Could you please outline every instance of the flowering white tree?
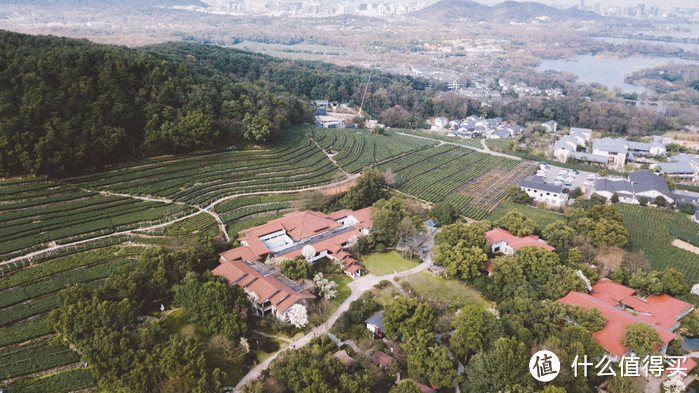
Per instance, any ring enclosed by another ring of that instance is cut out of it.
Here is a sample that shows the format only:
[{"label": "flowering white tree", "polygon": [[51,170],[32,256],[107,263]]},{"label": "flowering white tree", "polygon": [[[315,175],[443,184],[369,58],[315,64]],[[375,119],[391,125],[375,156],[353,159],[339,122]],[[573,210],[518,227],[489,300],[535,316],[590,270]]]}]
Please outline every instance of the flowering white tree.
[{"label": "flowering white tree", "polygon": [[259,296],[254,292],[248,292],[246,291],[248,299],[253,305],[256,305],[259,301]]},{"label": "flowering white tree", "polygon": [[312,245],[305,245],[302,250],[302,254],[306,260],[310,262],[312,260],[316,253],[316,251]]},{"label": "flowering white tree", "polygon": [[306,326],[308,323],[308,318],[307,311],[306,307],[300,304],[293,304],[287,312],[288,314],[290,323],[299,328]]},{"label": "flowering white tree", "polygon": [[672,377],[667,379],[663,384],[664,390],[667,393],[680,393],[685,391],[685,386],[683,382],[682,377],[678,374]]},{"label": "flowering white tree", "polygon": [[353,246],[357,243],[358,239],[358,238],[355,234],[348,239],[348,245],[346,246],[351,247]]},{"label": "flowering white tree", "polygon": [[268,265],[280,265],[284,262],[291,259],[284,257],[269,257],[265,260],[265,264]]},{"label": "flowering white tree", "polygon": [[691,290],[691,294],[698,295],[699,295],[699,284],[694,284]]},{"label": "flowering white tree", "polygon": [[323,273],[317,273],[314,277],[313,281],[316,286],[318,295],[328,300],[329,300],[337,296],[337,290],[338,284],[323,277]]},{"label": "flowering white tree", "polygon": [[248,341],[243,337],[240,338],[239,346],[241,350],[244,354],[246,354],[250,352],[250,347]]},{"label": "flowering white tree", "polygon": [[592,290],[591,283],[590,281],[584,274],[581,270],[577,270],[576,273],[576,275],[582,279],[585,284],[587,290],[590,291]]}]

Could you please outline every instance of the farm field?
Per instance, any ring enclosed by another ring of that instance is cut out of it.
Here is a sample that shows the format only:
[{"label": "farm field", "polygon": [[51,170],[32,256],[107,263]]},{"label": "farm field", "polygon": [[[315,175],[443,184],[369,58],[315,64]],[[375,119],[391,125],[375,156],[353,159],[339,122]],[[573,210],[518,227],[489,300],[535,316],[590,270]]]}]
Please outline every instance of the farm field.
[{"label": "farm field", "polygon": [[308,127],[304,129],[307,135],[318,143],[325,151],[329,153],[343,170],[353,173],[359,173],[365,166],[371,166],[389,159],[406,153],[424,149],[436,145],[438,142],[401,135],[388,131],[381,135],[373,135],[370,130],[340,129],[329,129],[313,127]]},{"label": "farm field", "polygon": [[337,168],[317,146],[300,132],[292,131],[286,134],[286,138],[269,149],[251,149],[227,152],[162,158],[143,161],[106,172],[66,180],[80,187],[135,195],[163,197],[177,202],[204,207],[216,200],[231,195],[272,191],[301,189],[329,183],[343,175]]},{"label": "farm field", "polygon": [[36,249],[42,248],[53,242],[61,244],[154,224],[186,214],[191,210],[184,206],[138,200],[126,197],[107,195],[82,190],[76,187],[42,179],[29,179],[31,180],[0,182],[0,261]]},{"label": "farm field", "polygon": [[[44,391],[43,387],[50,386],[52,391],[68,392],[88,388],[96,384],[88,369],[75,369],[81,357],[63,343],[55,343],[52,339],[52,331],[45,315],[58,306],[58,291],[74,284],[82,284],[88,289],[95,289],[101,286],[108,275],[117,269],[136,260],[143,247],[123,247],[111,246],[109,247],[76,252],[39,261],[31,266],[17,269],[4,273],[0,280],[0,387],[6,381],[11,380],[5,391],[32,392]],[[32,375],[54,369],[57,371],[46,376]],[[66,367],[72,369],[62,371]]]},{"label": "farm field", "polygon": [[541,229],[554,222],[559,220],[567,223],[568,219],[565,215],[543,209],[507,201],[502,201],[487,217],[487,219],[493,222],[503,217],[508,212],[512,210],[517,210],[527,217],[532,219],[537,222]]},{"label": "farm field", "polygon": [[445,201],[451,203],[459,213],[476,220],[483,219],[504,197],[509,187],[533,172],[533,163],[520,161],[478,152],[470,149],[447,144],[443,144],[435,147],[409,153],[377,166],[381,171],[392,170],[396,175],[394,187],[403,192],[433,203]]},{"label": "farm field", "polygon": [[689,283],[695,283],[699,281],[699,255],[672,245],[672,241],[680,236],[672,235],[678,231],[695,234],[699,233],[699,225],[691,221],[684,215],[663,209],[624,204],[619,203],[617,207],[624,217],[624,224],[629,233],[630,244],[632,251],[642,251],[650,262],[653,269],[661,270],[667,267],[672,267],[684,273]]}]

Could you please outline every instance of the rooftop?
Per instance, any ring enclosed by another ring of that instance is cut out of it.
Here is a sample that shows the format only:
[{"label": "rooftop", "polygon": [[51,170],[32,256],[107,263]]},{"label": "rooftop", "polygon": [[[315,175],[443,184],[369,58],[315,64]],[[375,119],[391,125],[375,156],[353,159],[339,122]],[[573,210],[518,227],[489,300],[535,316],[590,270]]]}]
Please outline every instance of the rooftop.
[{"label": "rooftop", "polygon": [[621,342],[624,329],[628,324],[641,322],[653,327],[662,339],[664,345],[676,337],[671,332],[686,313],[693,309],[693,305],[665,294],[659,295],[651,295],[645,298],[635,296],[635,290],[607,279],[602,279],[592,286],[591,294],[572,292],[558,300],[565,304],[574,304],[588,309],[597,308],[608,320],[602,330],[593,333],[593,337],[609,352],[621,357],[628,350]]},{"label": "rooftop", "polygon": [[382,310],[377,313],[373,315],[366,320],[364,322],[368,324],[371,324],[377,327],[382,331],[384,331],[383,316],[383,310]]},{"label": "rooftop", "polygon": [[491,245],[501,241],[506,242],[511,247],[516,250],[526,246],[531,246],[539,248],[543,248],[549,251],[553,251],[556,249],[549,245],[544,241],[535,235],[529,235],[522,237],[518,237],[513,235],[509,232],[501,228],[495,228],[485,233],[487,240]]},{"label": "rooftop", "polygon": [[544,183],[543,179],[539,176],[531,175],[526,178],[518,183],[519,187],[531,188],[544,191],[556,193],[562,193],[562,186],[558,185],[559,186]]},{"label": "rooftop", "polygon": [[653,190],[668,196],[671,195],[670,191],[664,178],[656,174],[646,170],[642,170],[629,173],[629,179],[633,187],[634,193],[639,193]]}]

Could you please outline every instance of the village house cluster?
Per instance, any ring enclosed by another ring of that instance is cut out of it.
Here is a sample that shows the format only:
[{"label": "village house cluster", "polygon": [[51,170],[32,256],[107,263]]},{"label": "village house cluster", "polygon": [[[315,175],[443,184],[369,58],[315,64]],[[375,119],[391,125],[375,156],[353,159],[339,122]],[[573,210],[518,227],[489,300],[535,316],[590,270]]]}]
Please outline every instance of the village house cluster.
[{"label": "village house cluster", "polygon": [[474,115],[472,115],[464,119],[450,120],[445,117],[438,117],[434,119],[431,130],[436,131],[445,131],[447,136],[466,138],[486,137],[491,139],[508,138],[521,134],[524,130],[522,126],[515,124],[507,124],[499,117],[488,119]]}]

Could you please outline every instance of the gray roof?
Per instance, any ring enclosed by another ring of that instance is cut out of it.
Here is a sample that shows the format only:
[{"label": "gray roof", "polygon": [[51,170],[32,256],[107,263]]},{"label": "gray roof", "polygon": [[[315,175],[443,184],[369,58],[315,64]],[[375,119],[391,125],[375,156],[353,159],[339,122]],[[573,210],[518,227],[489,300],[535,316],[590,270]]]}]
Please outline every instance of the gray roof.
[{"label": "gray roof", "polygon": [[685,153],[680,153],[670,157],[670,160],[674,162],[681,162],[694,163],[695,165],[699,165],[699,157],[696,157],[692,155]]},{"label": "gray roof", "polygon": [[621,180],[614,180],[606,178],[601,178],[596,180],[595,185],[595,191],[606,191],[611,193],[615,193],[633,194],[632,183],[625,179]]},{"label": "gray roof", "polygon": [[693,174],[697,171],[687,162],[670,162],[666,163],[658,163],[657,165],[662,173],[671,174],[680,174],[689,173]]},{"label": "gray roof", "polygon": [[568,155],[578,160],[586,161],[595,162],[603,164],[607,164],[609,159],[608,157],[601,155],[594,154],[590,153],[580,152],[572,152]]},{"label": "gray roof", "polygon": [[[554,143],[554,150],[557,150],[561,148],[567,148],[565,149],[571,148],[570,144],[571,144],[576,147],[577,147],[577,139],[571,136],[567,135],[562,137]],[[574,150],[574,148],[571,149]]]},{"label": "gray roof", "polygon": [[549,126],[557,125],[557,122],[553,120],[548,120],[550,121],[547,121],[541,124],[544,125],[551,125]]},{"label": "gray roof", "polygon": [[570,129],[570,133],[578,132],[585,133],[592,133],[592,130],[588,128],[571,127]]},{"label": "gray roof", "polygon": [[509,138],[510,136],[510,132],[506,129],[502,129],[493,133],[493,135],[495,135],[501,138]]},{"label": "gray roof", "polygon": [[368,324],[372,324],[379,328],[382,331],[384,331],[383,316],[383,314],[384,310],[382,310],[370,317],[366,320],[364,322]]},{"label": "gray roof", "polygon": [[687,203],[692,203],[699,206],[699,193],[683,190],[674,190],[672,194],[673,198],[678,204]]},{"label": "gray roof", "polygon": [[550,184],[545,184],[541,178],[535,175],[531,175],[517,184],[521,187],[530,188],[545,191],[547,192],[562,193],[562,186],[558,186]]},{"label": "gray roof", "polygon": [[641,151],[650,151],[650,147],[651,147],[649,143],[630,141],[626,141],[626,145],[627,145],[629,149]]},{"label": "gray roof", "polygon": [[625,140],[621,138],[612,138],[604,137],[606,138],[597,139],[593,141],[593,150],[600,150],[612,153],[627,153],[628,151],[627,147],[624,144]]},{"label": "gray roof", "polygon": [[667,196],[670,196],[670,191],[664,178],[649,171],[643,170],[631,172],[629,175],[629,179],[631,182],[635,193],[655,190]]}]

